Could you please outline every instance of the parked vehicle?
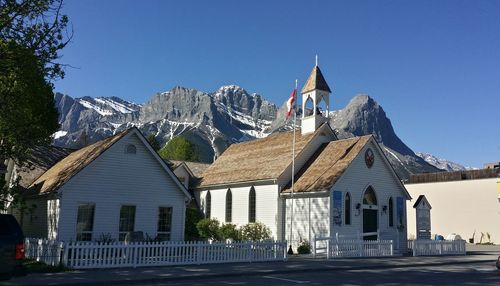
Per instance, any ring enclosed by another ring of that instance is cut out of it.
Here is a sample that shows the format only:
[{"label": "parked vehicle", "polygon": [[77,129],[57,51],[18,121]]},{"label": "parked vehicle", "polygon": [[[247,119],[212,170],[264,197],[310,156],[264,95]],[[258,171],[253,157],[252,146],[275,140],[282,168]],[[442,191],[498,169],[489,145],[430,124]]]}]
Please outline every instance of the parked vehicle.
[{"label": "parked vehicle", "polygon": [[497,259],[496,264],[497,268],[500,270],[500,255]]},{"label": "parked vehicle", "polygon": [[9,279],[15,275],[25,275],[25,269],[22,264],[22,260],[24,257],[24,236],[20,226],[16,219],[12,215],[4,214],[0,214],[0,280]]}]

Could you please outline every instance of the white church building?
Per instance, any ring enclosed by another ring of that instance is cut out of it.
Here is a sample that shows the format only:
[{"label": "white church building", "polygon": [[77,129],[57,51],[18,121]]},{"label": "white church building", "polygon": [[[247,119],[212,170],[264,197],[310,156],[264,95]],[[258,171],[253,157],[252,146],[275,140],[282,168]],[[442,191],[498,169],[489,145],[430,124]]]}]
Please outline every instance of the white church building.
[{"label": "white church building", "polygon": [[[262,222],[271,229],[274,239],[291,241],[295,252],[300,241],[306,240],[312,242],[315,237],[325,237],[339,235],[352,238],[361,237],[366,240],[383,239],[393,239],[396,251],[406,248],[406,201],[411,198],[372,135],[339,140],[328,123],[329,98],[331,91],[318,66],[315,66],[302,90],[302,110],[310,110],[311,115],[302,115],[301,128],[294,131],[273,134],[265,138],[231,145],[203,174],[200,184],[194,190],[195,198],[206,217],[218,219],[220,222],[241,225],[253,222]],[[295,163],[292,167],[292,147],[295,135]],[[319,110],[320,104],[327,105],[323,115]],[[292,168],[294,172],[294,183],[292,189]],[[312,108],[306,109],[309,105],[312,100]]]}]

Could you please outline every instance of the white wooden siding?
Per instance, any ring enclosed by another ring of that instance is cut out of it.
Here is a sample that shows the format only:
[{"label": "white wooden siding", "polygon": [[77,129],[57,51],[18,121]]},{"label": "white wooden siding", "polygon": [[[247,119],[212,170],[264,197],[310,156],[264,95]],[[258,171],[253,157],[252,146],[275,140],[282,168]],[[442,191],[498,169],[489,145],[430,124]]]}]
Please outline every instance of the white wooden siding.
[{"label": "white wooden siding", "polygon": [[[363,194],[367,187],[371,185],[375,191],[378,205],[378,222],[379,230],[383,235],[382,239],[393,239],[395,243],[399,240],[399,248],[402,249],[406,246],[406,230],[399,232],[396,227],[397,205],[396,198],[401,197],[405,198],[403,207],[404,211],[404,220],[406,223],[406,193],[399,183],[391,173],[390,167],[386,165],[378,149],[371,141],[359,154],[332,188],[332,191],[341,191],[344,199],[346,192],[349,192],[351,196],[351,225],[344,225],[344,222],[341,226],[330,224],[332,236],[336,233],[354,237],[363,232],[362,206],[358,215],[355,205],[359,203],[362,205]],[[389,227],[389,210],[385,213],[381,212],[384,205],[388,206],[389,198],[393,197],[394,211],[394,227]],[[364,156],[365,151],[369,146],[375,154],[375,160],[373,165],[370,169],[365,165]],[[343,210],[342,215],[342,222],[345,219]],[[342,205],[345,207],[343,200]]]},{"label": "white wooden siding", "polygon": [[[307,197],[301,197],[297,195],[293,199],[289,198],[286,199],[286,234],[285,239],[289,241],[292,240],[292,246],[295,250],[302,240],[306,240],[311,244],[314,238],[315,237],[325,237],[329,236],[330,206],[330,200],[328,196],[318,197],[309,196]],[[290,226],[292,214],[292,201],[293,203],[293,227]],[[290,237],[290,228],[294,234]]]},{"label": "white wooden siding", "polygon": [[[95,211],[93,233],[93,239],[98,239],[101,234],[111,234],[114,238],[118,238],[120,206],[125,205],[136,205],[135,231],[142,231],[155,238],[157,230],[158,210],[160,206],[173,207],[171,235],[171,240],[183,240],[184,234],[185,196],[173,180],[162,168],[160,164],[146,148],[136,134],[131,133],[117,142],[64,185],[60,190],[61,202],[58,235],[58,240],[76,240],[76,225],[78,205],[82,203],[95,203]],[[134,144],[137,148],[136,154],[126,154],[124,150],[128,144]]]},{"label": "white wooden siding", "polygon": [[[280,223],[278,208],[278,185],[263,185],[261,186],[254,186],[256,195],[256,221],[265,224],[270,228],[275,239],[278,237],[278,226]],[[231,188],[232,196],[232,219],[231,223],[240,226],[249,223],[248,218],[248,204],[249,193],[251,185],[248,186]],[[210,190],[211,198],[211,218],[217,219],[220,223],[226,223],[225,219],[226,201],[226,194],[228,189],[216,189]],[[205,198],[208,190],[195,191],[195,196],[203,212],[206,213]]]}]

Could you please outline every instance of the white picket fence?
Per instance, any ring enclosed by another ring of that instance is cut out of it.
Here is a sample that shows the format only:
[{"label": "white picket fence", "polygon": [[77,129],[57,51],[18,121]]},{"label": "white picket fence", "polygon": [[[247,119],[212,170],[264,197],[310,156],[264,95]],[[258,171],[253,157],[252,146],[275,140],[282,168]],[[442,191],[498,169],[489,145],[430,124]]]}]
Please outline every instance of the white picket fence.
[{"label": "white picket fence", "polygon": [[351,239],[341,239],[326,237],[315,238],[313,243],[314,251],[314,255],[321,253],[321,251],[325,250],[327,259],[333,258],[354,257],[377,257],[392,256],[394,255],[393,242],[392,240],[373,240]]},{"label": "white picket fence", "polygon": [[[122,242],[114,243],[79,242],[61,243],[60,261],[64,266],[75,269],[96,268],[136,267],[151,266],[225,263],[238,262],[271,261],[287,260],[286,249],[287,242],[275,241],[249,241],[247,242],[233,242],[229,243],[219,242],[212,243],[204,242],[138,242],[126,244]],[[35,257],[26,255],[33,259]],[[40,261],[44,261],[41,257]]]},{"label": "white picket fence", "polygon": [[408,248],[412,250],[414,256],[427,256],[450,255],[466,255],[466,251],[465,240],[456,240],[452,241],[440,240],[408,240]]},{"label": "white picket fence", "polygon": [[25,257],[33,259],[39,262],[42,262],[48,265],[56,266],[60,265],[64,243],[52,240],[27,238],[25,240]]}]

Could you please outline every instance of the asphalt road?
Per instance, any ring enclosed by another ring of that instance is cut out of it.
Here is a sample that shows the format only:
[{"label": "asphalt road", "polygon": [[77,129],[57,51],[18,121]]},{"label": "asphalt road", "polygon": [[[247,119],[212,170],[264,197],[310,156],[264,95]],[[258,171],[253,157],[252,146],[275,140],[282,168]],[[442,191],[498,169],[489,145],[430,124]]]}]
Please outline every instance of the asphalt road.
[{"label": "asphalt road", "polygon": [[451,265],[428,267],[394,268],[395,269],[333,271],[324,271],[292,274],[268,275],[252,275],[248,276],[206,279],[191,279],[169,282],[165,280],[152,283],[148,283],[136,282],[132,284],[126,284],[120,283],[120,285],[160,285],[171,286],[184,285],[209,286],[252,285],[265,286],[270,285],[274,286],[295,285],[463,285],[500,286],[500,272],[493,263],[476,263],[468,265]]}]

